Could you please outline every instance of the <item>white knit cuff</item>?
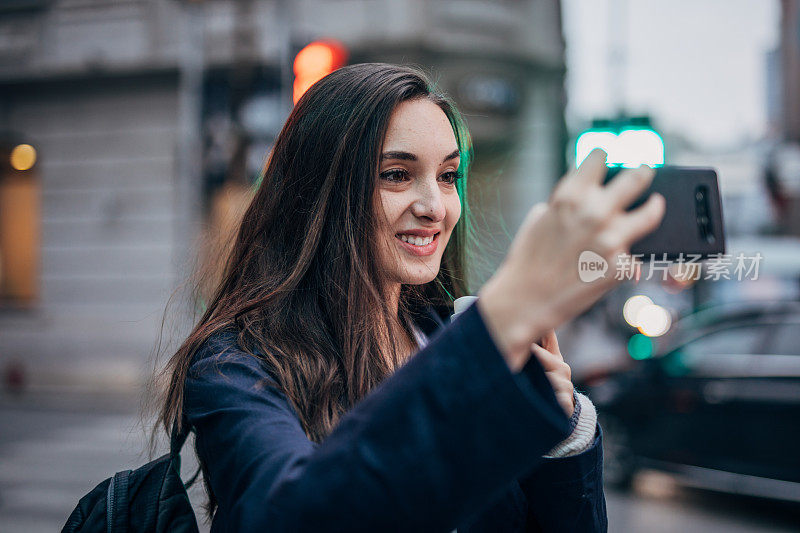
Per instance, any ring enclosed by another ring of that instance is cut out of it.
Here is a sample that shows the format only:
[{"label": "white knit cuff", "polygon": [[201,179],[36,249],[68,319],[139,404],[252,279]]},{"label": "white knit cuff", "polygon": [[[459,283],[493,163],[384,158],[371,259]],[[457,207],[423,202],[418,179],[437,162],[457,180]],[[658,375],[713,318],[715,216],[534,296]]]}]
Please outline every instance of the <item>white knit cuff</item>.
[{"label": "white knit cuff", "polygon": [[558,444],[543,457],[548,458],[554,458],[567,457],[577,455],[590,448],[594,441],[597,420],[597,416],[595,408],[589,398],[582,394],[578,393],[577,396],[581,409],[578,421],[572,433],[564,440]]}]

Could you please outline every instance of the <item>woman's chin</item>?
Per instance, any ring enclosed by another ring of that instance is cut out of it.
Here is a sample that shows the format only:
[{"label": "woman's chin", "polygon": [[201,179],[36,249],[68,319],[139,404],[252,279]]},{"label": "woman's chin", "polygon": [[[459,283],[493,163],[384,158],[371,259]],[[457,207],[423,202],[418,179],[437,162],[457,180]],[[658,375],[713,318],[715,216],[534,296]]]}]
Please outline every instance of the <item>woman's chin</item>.
[{"label": "woman's chin", "polygon": [[430,282],[434,280],[438,274],[438,268],[433,274],[429,271],[424,273],[410,274],[403,276],[402,284],[413,285],[422,285]]},{"label": "woman's chin", "polygon": [[432,279],[424,280],[417,280],[419,279],[405,281],[401,284],[406,285],[411,285],[416,286],[423,285],[430,282],[436,278],[430,278]]}]

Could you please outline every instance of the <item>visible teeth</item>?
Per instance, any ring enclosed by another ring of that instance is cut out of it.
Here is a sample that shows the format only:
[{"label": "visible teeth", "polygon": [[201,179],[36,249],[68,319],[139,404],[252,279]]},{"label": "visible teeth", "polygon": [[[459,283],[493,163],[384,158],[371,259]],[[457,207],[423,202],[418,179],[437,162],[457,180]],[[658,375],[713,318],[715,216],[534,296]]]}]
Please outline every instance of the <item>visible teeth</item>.
[{"label": "visible teeth", "polygon": [[410,235],[402,234],[398,236],[402,241],[407,242],[416,246],[423,246],[431,243],[435,236],[425,237],[421,237]]}]

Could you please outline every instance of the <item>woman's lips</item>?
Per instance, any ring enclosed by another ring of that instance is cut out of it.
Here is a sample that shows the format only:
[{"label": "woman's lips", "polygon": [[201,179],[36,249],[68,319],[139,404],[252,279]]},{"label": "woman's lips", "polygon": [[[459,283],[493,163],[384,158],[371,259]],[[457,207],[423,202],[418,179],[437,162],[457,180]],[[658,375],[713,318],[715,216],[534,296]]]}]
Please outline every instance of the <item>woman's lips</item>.
[{"label": "woman's lips", "polygon": [[438,244],[438,240],[440,233],[436,233],[433,238],[433,239],[429,244],[422,246],[417,246],[401,240],[399,236],[394,236],[402,246],[405,249],[415,256],[427,256],[432,254],[436,251]]}]

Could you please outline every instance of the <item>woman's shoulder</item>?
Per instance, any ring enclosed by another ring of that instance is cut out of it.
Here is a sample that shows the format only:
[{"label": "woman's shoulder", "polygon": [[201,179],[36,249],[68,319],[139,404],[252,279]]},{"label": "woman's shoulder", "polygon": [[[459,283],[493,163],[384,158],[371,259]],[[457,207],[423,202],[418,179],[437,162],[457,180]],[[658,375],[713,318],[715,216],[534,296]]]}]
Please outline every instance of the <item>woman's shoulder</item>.
[{"label": "woman's shoulder", "polygon": [[239,335],[237,328],[229,327],[213,333],[204,340],[195,352],[191,360],[189,372],[194,373],[203,371],[210,368],[214,368],[218,370],[227,366],[235,366],[244,365],[253,371],[268,378],[267,373],[259,363],[258,359],[240,347],[238,339]]},{"label": "woman's shoulder", "polygon": [[238,343],[238,330],[224,330],[210,335],[195,352],[185,377],[183,403],[188,422],[198,428],[201,421],[209,415],[225,412],[232,414],[234,418],[224,417],[228,420],[234,420],[236,416],[249,416],[248,413],[263,417],[263,409],[269,408],[283,416],[287,414],[295,416],[289,402],[275,378],[264,366],[259,356],[246,352]]}]

